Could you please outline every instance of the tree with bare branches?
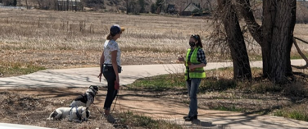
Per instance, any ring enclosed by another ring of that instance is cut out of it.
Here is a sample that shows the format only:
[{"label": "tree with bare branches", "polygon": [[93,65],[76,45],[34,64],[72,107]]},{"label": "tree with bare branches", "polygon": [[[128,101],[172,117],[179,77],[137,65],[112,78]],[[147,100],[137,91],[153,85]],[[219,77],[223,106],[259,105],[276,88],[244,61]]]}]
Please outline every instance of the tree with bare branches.
[{"label": "tree with bare branches", "polygon": [[249,30],[251,34],[254,38],[260,45],[262,50],[263,68],[263,73],[264,77],[269,78],[272,82],[282,84],[288,82],[288,77],[293,77],[290,58],[290,54],[293,42],[293,33],[295,25],[296,19],[296,0],[279,0],[281,1],[273,0],[263,0],[263,13],[262,26],[257,23],[251,10],[250,0],[236,0],[239,12],[244,18]]},{"label": "tree with bare branches", "polygon": [[[236,9],[231,10],[227,13],[236,12],[243,17],[248,27],[249,32],[255,40],[261,47],[262,51],[263,69],[263,73],[264,77],[269,79],[273,82],[277,84],[284,84],[290,81],[289,76],[293,80],[293,75],[290,57],[290,54],[293,43],[293,33],[296,21],[296,0],[263,0],[263,8],[262,25],[258,24],[255,18],[250,4],[250,0],[218,0],[219,6],[223,6],[225,8],[222,1],[229,1],[229,4],[236,7]],[[238,29],[238,26],[225,26],[226,28],[237,27],[232,29]],[[226,32],[228,38],[234,34]],[[234,19],[228,18],[229,22],[232,22],[226,24],[231,24]],[[244,48],[237,48],[245,52]],[[236,32],[238,36],[241,33]],[[234,47],[233,45],[229,47]],[[235,48],[230,48],[231,50]]]}]

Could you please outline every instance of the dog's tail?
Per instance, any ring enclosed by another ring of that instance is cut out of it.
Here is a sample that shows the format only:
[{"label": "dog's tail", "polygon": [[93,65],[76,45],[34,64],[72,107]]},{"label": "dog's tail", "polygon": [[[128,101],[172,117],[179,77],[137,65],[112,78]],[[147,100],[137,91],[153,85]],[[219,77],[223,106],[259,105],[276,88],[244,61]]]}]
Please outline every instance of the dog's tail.
[{"label": "dog's tail", "polygon": [[53,120],[58,113],[55,111],[53,111],[47,119],[48,120]]}]

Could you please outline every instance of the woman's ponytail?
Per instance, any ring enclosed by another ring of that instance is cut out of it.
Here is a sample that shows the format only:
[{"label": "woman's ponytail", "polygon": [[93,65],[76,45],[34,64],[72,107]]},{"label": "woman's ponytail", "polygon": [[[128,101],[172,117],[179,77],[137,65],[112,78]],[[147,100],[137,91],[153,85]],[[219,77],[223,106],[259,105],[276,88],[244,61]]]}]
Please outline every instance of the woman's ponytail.
[{"label": "woman's ponytail", "polygon": [[111,34],[107,34],[109,35],[105,38],[108,40],[112,40],[113,36]]}]

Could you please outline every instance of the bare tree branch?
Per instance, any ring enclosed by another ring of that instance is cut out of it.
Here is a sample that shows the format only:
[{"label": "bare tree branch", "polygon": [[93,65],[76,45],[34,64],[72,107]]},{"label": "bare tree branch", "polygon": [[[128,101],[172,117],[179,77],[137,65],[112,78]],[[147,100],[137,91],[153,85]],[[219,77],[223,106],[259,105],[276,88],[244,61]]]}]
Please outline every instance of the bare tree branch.
[{"label": "bare tree branch", "polygon": [[296,39],[306,44],[308,44],[308,41],[306,41],[297,37],[293,37]]},{"label": "bare tree branch", "polygon": [[306,63],[306,65],[302,66],[296,66],[292,65],[292,67],[299,69],[304,69],[308,68],[308,59],[305,55],[300,49],[297,43],[296,39],[297,39],[303,42],[308,44],[308,42],[298,38],[294,37],[293,40],[295,46],[298,52],[305,61]]},{"label": "bare tree branch", "polygon": [[236,0],[237,4],[237,7],[241,15],[243,16],[246,23],[248,27],[248,29],[251,34],[258,43],[261,44],[262,42],[262,38],[261,29],[262,27],[256,22],[252,9],[251,10],[250,0]]}]

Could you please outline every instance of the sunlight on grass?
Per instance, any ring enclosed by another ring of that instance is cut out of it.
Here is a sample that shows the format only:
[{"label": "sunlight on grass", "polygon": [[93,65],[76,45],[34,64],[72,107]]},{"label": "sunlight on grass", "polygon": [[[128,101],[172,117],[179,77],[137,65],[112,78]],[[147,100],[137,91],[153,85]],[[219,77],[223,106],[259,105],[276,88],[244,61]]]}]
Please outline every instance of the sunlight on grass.
[{"label": "sunlight on grass", "polygon": [[[304,88],[305,83],[299,80],[295,83],[288,85],[282,86],[271,83],[270,81],[262,80],[240,81],[236,81],[229,77],[233,75],[233,68],[229,67],[224,68],[220,68],[216,70],[210,70],[206,71],[208,77],[202,80],[198,90],[200,94],[217,91],[220,92],[228,90],[238,90],[242,92],[261,93],[265,93],[269,92],[274,93],[282,93],[286,95],[291,95],[295,96],[308,95],[307,89]],[[143,89],[153,91],[160,91],[169,90],[173,88],[186,89],[186,82],[184,79],[184,74],[169,74],[167,75],[162,75],[140,79],[136,80],[132,85],[131,83],[128,87],[131,89]],[[262,72],[262,68],[250,68],[254,76],[258,76]]]},{"label": "sunlight on grass", "polygon": [[170,74],[166,75],[163,75],[151,77],[140,79],[136,80],[134,83],[129,85],[129,88],[132,89],[146,89],[156,91],[161,91],[168,90],[172,88],[185,88],[186,86],[186,84],[184,80],[184,75],[178,74]]},{"label": "sunlight on grass", "polygon": [[[144,78],[136,80],[134,83],[127,86],[131,89],[145,89],[155,91],[161,91],[168,90],[174,88],[185,89],[186,87],[186,82],[184,78],[184,74],[169,74],[165,75],[162,75],[151,77]],[[235,88],[238,86],[247,85],[243,83],[245,82],[237,82],[231,79],[227,79],[216,76],[224,75],[225,76],[226,75],[231,76],[232,74],[233,68],[227,67],[225,68],[220,68],[216,70],[209,70],[205,72],[208,73],[208,77],[204,79],[201,83],[199,87],[199,93],[203,93],[211,91],[221,91]],[[252,68],[252,72],[261,71],[261,69],[259,68]]]},{"label": "sunlight on grass", "polygon": [[299,120],[308,121],[308,117],[307,106],[306,104],[299,104],[301,105],[297,105],[292,107],[288,107],[278,110],[273,113],[276,116],[280,116],[293,119]]},{"label": "sunlight on grass", "polygon": [[40,66],[35,65],[31,63],[24,63],[8,62],[0,62],[0,74],[5,77],[9,76],[13,76],[20,75],[28,74],[42,70],[46,69],[45,68]]}]

